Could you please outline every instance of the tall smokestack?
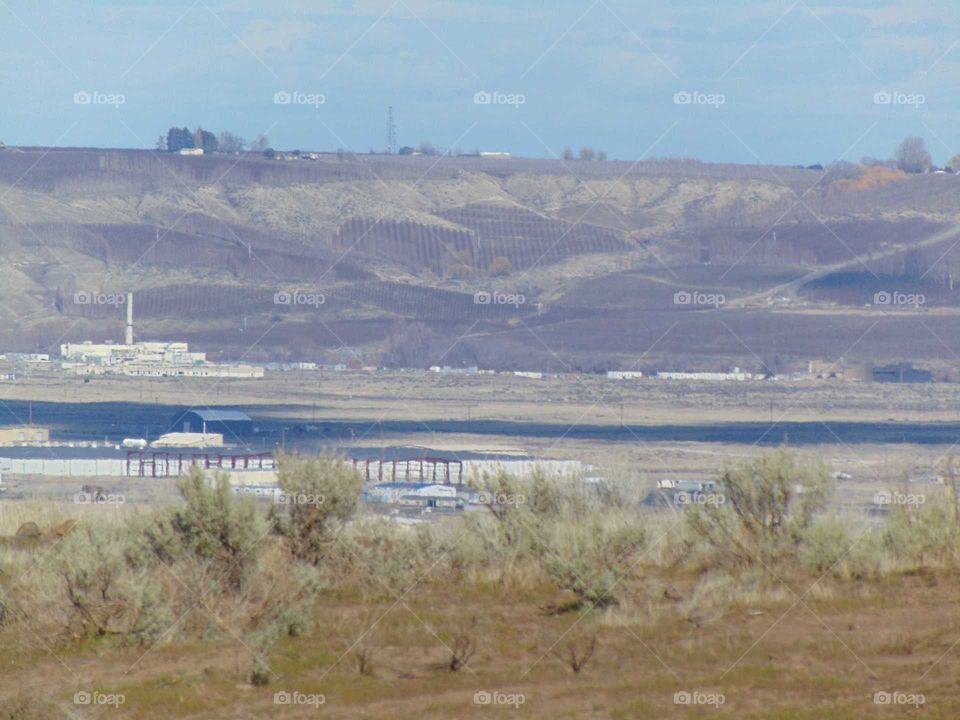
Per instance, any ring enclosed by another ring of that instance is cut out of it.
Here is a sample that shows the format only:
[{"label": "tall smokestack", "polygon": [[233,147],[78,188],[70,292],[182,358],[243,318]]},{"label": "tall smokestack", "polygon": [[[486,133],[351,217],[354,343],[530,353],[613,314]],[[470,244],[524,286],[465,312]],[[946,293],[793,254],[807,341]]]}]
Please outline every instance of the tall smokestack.
[{"label": "tall smokestack", "polygon": [[127,294],[127,317],[125,339],[125,343],[128,345],[132,345],[134,341],[133,338],[133,293],[131,292]]}]

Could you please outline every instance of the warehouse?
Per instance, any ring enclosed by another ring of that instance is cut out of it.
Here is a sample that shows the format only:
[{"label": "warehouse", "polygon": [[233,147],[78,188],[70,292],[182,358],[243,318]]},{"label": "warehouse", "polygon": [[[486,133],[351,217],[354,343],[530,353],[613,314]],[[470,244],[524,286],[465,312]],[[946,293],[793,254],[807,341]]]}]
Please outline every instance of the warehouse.
[{"label": "warehouse", "polygon": [[26,426],[4,426],[0,428],[0,446],[4,446],[30,444],[36,444],[49,442],[49,429],[44,427]]},{"label": "warehouse", "polygon": [[211,409],[193,409],[181,414],[174,419],[171,430],[175,432],[194,433],[218,433],[229,439],[251,435],[255,430],[252,419],[242,411],[223,409]]}]

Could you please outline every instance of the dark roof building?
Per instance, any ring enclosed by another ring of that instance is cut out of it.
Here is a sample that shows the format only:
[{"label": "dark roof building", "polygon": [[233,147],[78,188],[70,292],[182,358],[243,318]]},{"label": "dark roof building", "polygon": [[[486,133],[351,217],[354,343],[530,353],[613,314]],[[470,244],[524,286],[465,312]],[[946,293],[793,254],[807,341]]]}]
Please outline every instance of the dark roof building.
[{"label": "dark roof building", "polygon": [[224,440],[229,442],[231,438],[240,437],[252,434],[254,430],[253,420],[243,412],[237,410],[209,408],[205,409],[193,409],[181,414],[173,421],[172,430],[176,432],[201,432],[220,433],[224,435]]},{"label": "dark roof building", "polygon": [[902,383],[925,383],[933,381],[931,372],[913,367],[911,363],[897,363],[881,367],[875,367],[872,372],[873,380],[877,382]]}]

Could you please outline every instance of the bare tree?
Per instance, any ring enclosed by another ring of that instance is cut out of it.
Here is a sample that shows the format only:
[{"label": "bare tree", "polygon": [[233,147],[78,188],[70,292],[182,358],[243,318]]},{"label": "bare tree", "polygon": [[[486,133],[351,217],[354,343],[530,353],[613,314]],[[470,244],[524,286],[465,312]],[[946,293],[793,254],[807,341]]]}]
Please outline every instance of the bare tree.
[{"label": "bare tree", "polygon": [[553,648],[552,652],[554,656],[569,666],[575,674],[579,674],[591,660],[597,648],[597,636],[593,634],[586,635],[572,634],[562,646],[558,645]]},{"label": "bare tree", "polygon": [[579,152],[579,159],[587,161],[591,161],[595,159],[595,152],[592,148],[586,147],[582,147]]},{"label": "bare tree", "polygon": [[218,139],[218,144],[220,151],[228,153],[238,153],[243,151],[247,144],[245,139],[228,131],[220,132]]},{"label": "bare tree", "polygon": [[896,151],[895,156],[898,168],[909,173],[920,173],[928,171],[932,165],[932,159],[922,138],[918,137],[908,137],[900,143]]},{"label": "bare tree", "polygon": [[476,634],[477,622],[475,617],[468,623],[460,626],[454,635],[450,651],[451,655],[447,667],[450,672],[455,672],[465,667],[475,653],[477,648]]}]

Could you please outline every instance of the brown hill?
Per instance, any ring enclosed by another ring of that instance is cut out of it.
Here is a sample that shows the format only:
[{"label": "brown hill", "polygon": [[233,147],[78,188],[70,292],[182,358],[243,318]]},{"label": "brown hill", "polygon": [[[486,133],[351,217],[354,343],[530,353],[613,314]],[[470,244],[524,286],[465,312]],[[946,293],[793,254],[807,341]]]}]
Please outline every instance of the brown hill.
[{"label": "brown hill", "polygon": [[[60,341],[122,337],[122,308],[74,302],[78,292],[136,293],[139,337],[187,340],[216,357],[332,359],[359,353],[369,362],[599,369],[629,365],[711,367],[727,363],[755,366],[853,354],[881,359],[949,359],[949,339],[958,335],[958,231],[960,177],[838,172],[670,161],[645,163],[329,155],[313,161],[225,155],[189,157],[134,151],[9,148],[0,155],[0,349],[56,351]],[[924,293],[923,307],[866,307],[882,291]],[[723,296],[721,308],[677,304],[673,296],[682,291]],[[274,296],[282,291],[322,294],[323,303],[279,305]]]}]

